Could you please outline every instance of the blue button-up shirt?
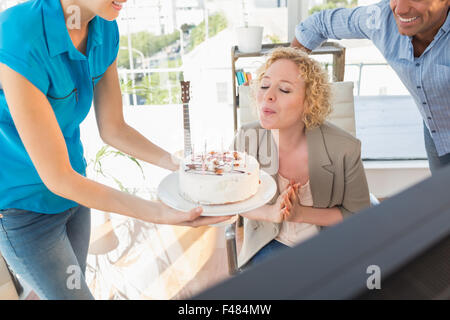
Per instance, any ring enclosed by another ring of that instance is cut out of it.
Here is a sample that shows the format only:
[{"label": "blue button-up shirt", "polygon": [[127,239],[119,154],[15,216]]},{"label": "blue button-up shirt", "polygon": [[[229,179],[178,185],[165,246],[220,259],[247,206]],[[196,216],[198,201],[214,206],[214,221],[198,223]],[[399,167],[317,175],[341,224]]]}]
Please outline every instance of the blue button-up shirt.
[{"label": "blue button-up shirt", "polygon": [[383,1],[371,6],[363,6],[351,9],[343,8],[321,11],[311,16],[296,27],[296,39],[307,48],[312,50],[328,39],[370,39],[379,50],[398,75],[414,99],[435,143],[439,156],[450,153],[450,20],[449,15],[433,40],[420,57],[414,57],[412,38],[399,34],[396,22],[388,1]]},{"label": "blue button-up shirt", "polygon": [[[94,87],[116,58],[119,45],[119,32],[115,21],[110,22],[98,17],[90,20],[86,54],[84,55],[75,48],[68,33],[62,8],[59,0],[33,0],[10,8],[0,14],[0,61],[26,78],[46,96],[52,107],[66,143],[71,165],[79,174],[85,175],[86,163],[84,158],[79,125],[86,117],[92,104]],[[59,213],[77,205],[76,203],[58,196],[49,191],[40,178],[20,138],[10,114],[9,108],[3,91],[0,86],[0,209],[17,208],[43,213]]]}]

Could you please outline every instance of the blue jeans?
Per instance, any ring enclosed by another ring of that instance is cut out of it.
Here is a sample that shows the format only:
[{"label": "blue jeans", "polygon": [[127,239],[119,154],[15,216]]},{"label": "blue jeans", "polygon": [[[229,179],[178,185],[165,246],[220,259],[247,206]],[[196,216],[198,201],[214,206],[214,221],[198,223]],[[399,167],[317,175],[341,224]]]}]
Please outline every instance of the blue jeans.
[{"label": "blue jeans", "polygon": [[58,214],[44,214],[18,209],[9,209],[0,211],[0,251],[12,270],[31,287],[41,299],[63,300],[70,299],[85,300],[94,299],[85,281],[86,262],[90,238],[90,209],[82,206],[78,206]]},{"label": "blue jeans", "polygon": [[424,122],[424,136],[425,146],[428,158],[429,163],[429,167],[432,174],[434,174],[436,170],[437,170],[450,164],[450,153],[442,156],[438,156],[438,155],[434,142],[430,133]]},{"label": "blue jeans", "polygon": [[277,240],[273,239],[261,249],[247,262],[243,268],[244,270],[269,259],[275,256],[280,253],[283,249],[290,248],[290,247],[285,245]]}]

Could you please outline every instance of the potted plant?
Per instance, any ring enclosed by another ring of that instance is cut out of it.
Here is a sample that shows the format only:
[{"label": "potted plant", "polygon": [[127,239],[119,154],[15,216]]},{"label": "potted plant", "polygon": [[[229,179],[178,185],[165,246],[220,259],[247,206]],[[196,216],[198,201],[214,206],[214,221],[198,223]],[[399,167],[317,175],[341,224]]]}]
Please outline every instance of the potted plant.
[{"label": "potted plant", "polygon": [[249,18],[248,8],[246,4],[246,0],[242,0],[242,7],[244,26],[236,28],[236,35],[238,44],[238,48],[240,52],[247,53],[253,53],[261,51],[263,32],[263,26],[249,26],[249,22],[248,16]]},{"label": "potted plant", "polygon": [[[96,153],[94,158],[89,160],[87,167],[88,175],[96,181],[103,183],[107,185],[115,184],[120,190],[135,195],[138,191],[138,189],[133,187],[128,187],[106,168],[103,163],[110,158],[121,157],[129,160],[136,165],[139,170],[143,180],[145,180],[145,176],[143,168],[138,160],[133,157],[114,149],[108,145],[103,145]],[[101,237],[101,239],[92,239],[89,251],[90,254],[99,255],[105,254],[117,248],[119,241],[113,229],[112,231]],[[107,212],[103,212],[93,209],[92,211],[92,220],[91,225],[93,230],[93,234],[101,234],[105,224],[111,222],[111,214]]]}]

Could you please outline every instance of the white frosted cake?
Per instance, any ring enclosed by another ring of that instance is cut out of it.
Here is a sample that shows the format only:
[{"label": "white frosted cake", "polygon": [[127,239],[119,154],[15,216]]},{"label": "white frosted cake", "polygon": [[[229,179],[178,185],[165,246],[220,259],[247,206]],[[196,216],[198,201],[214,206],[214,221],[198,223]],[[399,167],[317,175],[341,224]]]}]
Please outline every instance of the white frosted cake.
[{"label": "white frosted cake", "polygon": [[226,204],[246,200],[255,194],[258,190],[260,182],[259,173],[259,164],[255,158],[237,151],[217,152],[212,151],[206,154],[194,154],[183,159],[179,171],[179,190],[181,195],[186,199],[193,202],[201,204]]}]

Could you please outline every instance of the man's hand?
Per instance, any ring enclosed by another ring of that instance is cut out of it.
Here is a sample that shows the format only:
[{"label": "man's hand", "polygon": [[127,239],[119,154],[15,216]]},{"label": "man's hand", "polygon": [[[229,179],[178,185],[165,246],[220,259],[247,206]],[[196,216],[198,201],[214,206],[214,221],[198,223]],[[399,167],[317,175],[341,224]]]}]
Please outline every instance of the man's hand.
[{"label": "man's hand", "polygon": [[298,41],[296,37],[294,37],[293,41],[291,43],[291,47],[293,47],[301,49],[308,53],[308,54],[312,52],[313,51],[305,47]]}]

